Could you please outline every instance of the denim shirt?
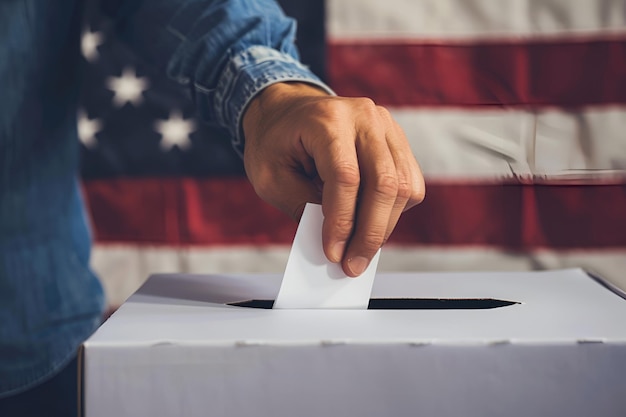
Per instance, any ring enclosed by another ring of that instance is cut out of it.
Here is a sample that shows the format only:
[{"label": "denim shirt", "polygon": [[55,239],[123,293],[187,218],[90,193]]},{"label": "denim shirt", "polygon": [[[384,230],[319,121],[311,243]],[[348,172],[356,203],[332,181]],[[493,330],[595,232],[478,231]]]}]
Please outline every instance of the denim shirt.
[{"label": "denim shirt", "polygon": [[[20,392],[50,377],[72,359],[80,345],[98,326],[105,303],[102,286],[89,268],[90,232],[77,178],[78,150],[76,119],[80,64],[79,47],[83,6],[81,0],[0,0],[0,397]],[[102,5],[103,11],[115,20],[119,35],[140,55],[191,92],[202,120],[229,129],[235,146],[241,153],[244,144],[240,126],[243,112],[250,100],[264,87],[276,82],[298,80],[315,84],[331,92],[318,78],[299,62],[294,43],[295,24],[271,0],[105,0]]]}]

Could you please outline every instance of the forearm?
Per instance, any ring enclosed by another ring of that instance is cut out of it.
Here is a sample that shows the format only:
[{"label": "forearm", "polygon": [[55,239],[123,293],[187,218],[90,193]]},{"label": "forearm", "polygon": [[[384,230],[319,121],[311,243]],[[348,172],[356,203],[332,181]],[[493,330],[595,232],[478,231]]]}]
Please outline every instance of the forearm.
[{"label": "forearm", "polygon": [[240,152],[243,146],[243,139],[240,129],[243,113],[253,97],[267,86],[278,82],[289,81],[299,81],[316,84],[330,92],[328,88],[304,66],[298,62],[298,54],[294,44],[295,22],[285,16],[273,0],[207,0],[203,1],[173,0],[144,1],[140,0],[109,0],[102,5],[106,12],[116,20],[119,34],[142,57],[156,66],[169,77],[188,88],[196,103],[199,115],[208,123],[227,129]]}]

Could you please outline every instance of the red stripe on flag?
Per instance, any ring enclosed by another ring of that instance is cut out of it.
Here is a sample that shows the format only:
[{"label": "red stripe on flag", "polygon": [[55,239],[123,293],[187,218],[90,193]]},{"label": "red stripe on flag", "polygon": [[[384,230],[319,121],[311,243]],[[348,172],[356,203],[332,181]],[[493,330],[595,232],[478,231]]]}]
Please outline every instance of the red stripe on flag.
[{"label": "red stripe on flag", "polygon": [[626,247],[626,222],[623,214],[626,209],[626,185],[522,185],[518,184],[486,185],[439,184],[427,186],[427,197],[424,203],[402,217],[394,233],[394,241],[401,243],[421,243],[429,245],[481,245],[523,250],[540,248],[567,249]]},{"label": "red stripe on flag", "polygon": [[328,47],[328,74],[331,85],[339,95],[372,97],[379,104],[393,106],[512,106],[548,105],[567,106],[626,103],[626,40],[578,40],[549,41],[527,40],[522,42],[478,43],[413,44],[407,43],[386,44],[359,42],[331,42]]},{"label": "red stripe on flag", "polygon": [[[491,246],[521,250],[541,248],[566,249],[626,247],[626,185],[492,185],[451,184],[430,184],[424,203],[404,214],[390,240],[398,244],[455,246],[462,245]],[[284,214],[259,199],[246,179],[188,179],[128,179],[87,181],[83,188],[91,211],[97,242],[178,245],[291,244],[295,231],[296,224]]]},{"label": "red stripe on flag", "polygon": [[113,179],[85,181],[83,187],[91,213],[97,242],[121,242],[174,245],[183,244],[223,245],[236,244],[266,244],[291,242],[295,234],[296,224],[286,215],[259,199],[247,180],[243,178],[201,180],[192,178],[174,179]]}]

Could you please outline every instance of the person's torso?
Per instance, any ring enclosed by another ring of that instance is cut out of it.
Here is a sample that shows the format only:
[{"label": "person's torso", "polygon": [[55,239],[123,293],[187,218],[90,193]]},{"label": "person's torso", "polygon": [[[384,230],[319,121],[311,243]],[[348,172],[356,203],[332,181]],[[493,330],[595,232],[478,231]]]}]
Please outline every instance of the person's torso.
[{"label": "person's torso", "polygon": [[82,12],[80,2],[73,0],[0,0],[0,397],[26,388],[46,378],[75,355],[77,346],[93,331],[99,322],[103,304],[102,288],[88,266],[90,238],[77,179],[78,149],[76,118],[80,68],[81,63],[79,51]]},{"label": "person's torso", "polygon": [[[67,187],[69,173],[74,174],[77,158],[75,118],[79,73],[80,6],[73,0],[0,0],[0,105],[0,240],[14,234],[23,234],[25,230],[35,227],[50,227],[51,217],[64,208],[56,204],[57,199],[46,194],[59,187]],[[46,201],[45,207],[32,207]],[[33,193],[39,184],[42,188]]]}]

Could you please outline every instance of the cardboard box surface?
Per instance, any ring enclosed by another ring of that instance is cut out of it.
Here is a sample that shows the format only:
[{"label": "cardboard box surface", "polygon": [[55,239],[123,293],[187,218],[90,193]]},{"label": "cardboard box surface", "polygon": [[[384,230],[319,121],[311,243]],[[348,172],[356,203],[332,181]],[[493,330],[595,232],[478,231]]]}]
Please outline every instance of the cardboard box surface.
[{"label": "cardboard box surface", "polygon": [[[244,300],[272,300],[278,291],[281,277],[270,275],[215,276],[154,275],[84,345],[84,408],[86,417],[135,416],[418,416],[626,416],[626,301],[579,270],[497,273],[378,274],[372,298],[422,299],[421,309],[361,310],[270,310],[227,305]],[[483,299],[503,300],[503,307],[487,308],[497,305]],[[441,304],[438,299],[464,301]]]}]

